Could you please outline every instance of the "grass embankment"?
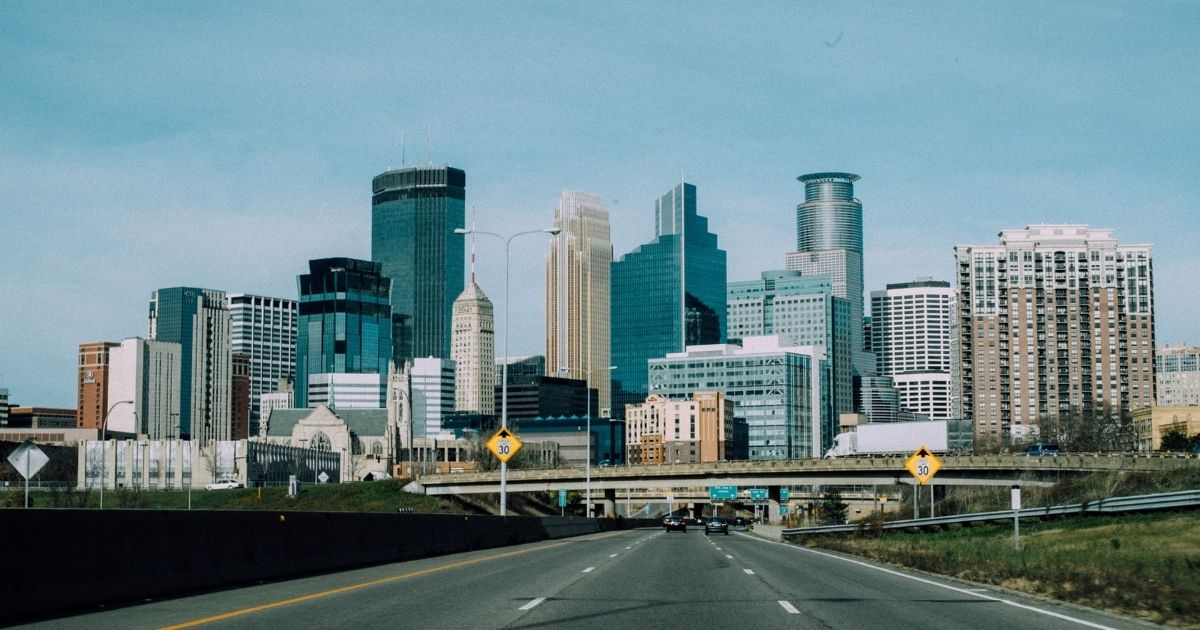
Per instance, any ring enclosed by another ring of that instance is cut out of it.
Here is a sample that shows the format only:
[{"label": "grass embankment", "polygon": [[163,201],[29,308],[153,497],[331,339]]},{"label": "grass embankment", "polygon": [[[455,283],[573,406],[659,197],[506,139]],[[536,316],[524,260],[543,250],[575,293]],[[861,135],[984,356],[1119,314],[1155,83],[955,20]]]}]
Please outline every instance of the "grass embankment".
[{"label": "grass embankment", "polygon": [[[857,535],[831,535],[805,538],[801,544],[863,556],[888,563],[999,586],[1180,627],[1200,630],[1200,511],[1126,515],[1068,517],[1053,521],[1021,520],[1021,550],[1014,549],[1012,521],[935,532],[889,532],[871,528],[867,523]],[[1025,506],[1064,504],[1145,493],[1164,492],[1200,487],[1200,476],[1194,470],[1162,475],[1097,475],[1026,494]],[[1008,508],[1000,503],[1001,492],[974,492],[963,492],[957,499],[979,511]]]},{"label": "grass embankment", "polygon": [[[286,487],[268,487],[260,489],[252,488],[207,491],[195,490],[191,492],[191,509],[218,510],[265,510],[395,512],[401,507],[410,508],[417,513],[462,513],[466,511],[452,502],[401,490],[408,480],[395,479],[341,484],[309,484],[303,486],[298,497],[288,497]],[[189,499],[187,490],[131,490],[105,491],[105,508],[148,509],[187,509]],[[82,492],[74,490],[69,497],[63,492],[36,491],[30,493],[30,507],[99,507],[99,491]],[[11,507],[23,506],[24,496],[20,490],[10,490],[6,502]]]}]

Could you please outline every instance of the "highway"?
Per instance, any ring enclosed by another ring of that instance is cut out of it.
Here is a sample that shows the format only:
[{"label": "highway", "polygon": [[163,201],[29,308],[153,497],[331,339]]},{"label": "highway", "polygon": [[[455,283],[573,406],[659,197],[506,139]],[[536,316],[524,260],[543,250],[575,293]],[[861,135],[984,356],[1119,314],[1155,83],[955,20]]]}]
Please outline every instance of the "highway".
[{"label": "highway", "polygon": [[673,628],[719,628],[932,629],[1146,628],[1149,624],[994,589],[912,573],[843,556],[768,541],[743,533],[707,536],[697,527],[683,533],[649,529],[615,532],[406,562],[160,601],[46,621],[29,627],[108,629],[151,628],[387,628],[391,629],[592,628],[607,630]]}]

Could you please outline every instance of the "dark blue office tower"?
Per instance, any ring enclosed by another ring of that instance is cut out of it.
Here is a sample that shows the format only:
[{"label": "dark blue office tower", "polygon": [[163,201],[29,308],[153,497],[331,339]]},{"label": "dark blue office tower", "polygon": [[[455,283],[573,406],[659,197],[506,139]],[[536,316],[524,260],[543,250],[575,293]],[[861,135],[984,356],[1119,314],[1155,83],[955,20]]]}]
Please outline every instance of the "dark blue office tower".
[{"label": "dark blue office tower", "polygon": [[708,231],[707,219],[696,212],[696,186],[681,182],[656,202],[656,238],[613,263],[611,279],[612,362],[618,367],[613,372],[612,417],[624,418],[624,404],[642,402],[648,391],[648,360],[684,350],[687,346],[724,343],[726,336],[726,252],[718,247],[717,236]]}]

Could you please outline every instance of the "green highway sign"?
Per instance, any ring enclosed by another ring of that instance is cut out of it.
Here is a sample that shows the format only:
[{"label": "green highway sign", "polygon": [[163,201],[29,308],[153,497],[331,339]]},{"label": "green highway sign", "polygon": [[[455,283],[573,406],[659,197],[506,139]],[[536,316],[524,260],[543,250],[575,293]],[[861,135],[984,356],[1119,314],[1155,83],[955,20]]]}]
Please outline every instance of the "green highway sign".
[{"label": "green highway sign", "polygon": [[737,486],[710,486],[710,500],[732,500],[737,498]]},{"label": "green highway sign", "polygon": [[766,488],[750,488],[749,493],[750,499],[755,501],[766,500],[768,496],[768,492]]},{"label": "green highway sign", "polygon": [[780,487],[780,500],[785,502],[790,500],[790,488],[786,487]]}]

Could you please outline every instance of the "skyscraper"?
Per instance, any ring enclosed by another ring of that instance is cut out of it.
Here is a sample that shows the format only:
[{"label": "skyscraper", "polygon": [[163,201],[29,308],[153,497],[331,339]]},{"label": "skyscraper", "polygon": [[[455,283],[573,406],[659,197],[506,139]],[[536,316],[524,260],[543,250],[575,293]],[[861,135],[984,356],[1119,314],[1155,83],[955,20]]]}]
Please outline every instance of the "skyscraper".
[{"label": "skyscraper", "polygon": [[233,353],[248,355],[250,359],[250,422],[249,429],[251,436],[259,433],[258,425],[263,415],[260,398],[263,394],[275,391],[280,378],[294,379],[297,326],[297,304],[296,300],[239,293],[228,295],[231,323],[231,348]]},{"label": "skyscraper", "polygon": [[149,339],[181,344],[181,376],[179,437],[206,440],[228,440],[231,432],[231,365],[230,320],[226,294],[222,291],[185,287],[175,287],[155,291],[151,296],[149,318]]},{"label": "skyscraper", "polygon": [[860,176],[850,173],[826,172],[803,175],[798,178],[805,186],[805,201],[797,206],[797,251],[786,255],[786,269],[800,271],[805,275],[830,275],[835,295],[850,300],[852,362],[859,374],[873,374],[873,364],[864,351],[862,324],[864,311],[863,304],[863,227],[861,202],[854,197],[854,183]]},{"label": "skyscraper", "polygon": [[975,421],[976,438],[1015,438],[1028,434],[1042,416],[1057,416],[1075,409],[1087,414],[1101,410],[1128,411],[1154,403],[1154,337],[1152,247],[1148,245],[1118,245],[1110,229],[1091,229],[1085,225],[1034,225],[1000,232],[1000,245],[960,245],[955,248],[958,273],[962,406],[964,416]]},{"label": "skyscraper", "polygon": [[455,403],[455,366],[453,361],[436,358],[417,358],[411,364],[410,378],[411,410],[414,436],[425,438],[452,439],[454,434],[443,427],[443,419],[453,414]]},{"label": "skyscraper", "polygon": [[453,333],[451,355],[455,365],[455,407],[457,411],[494,414],[494,391],[497,384],[494,333],[494,313],[492,303],[477,284],[473,277],[464,292],[455,300],[453,307]]},{"label": "skyscraper", "polygon": [[299,408],[309,407],[309,383],[328,383],[329,379],[312,378],[322,374],[373,374],[379,377],[378,400],[383,401],[383,391],[392,350],[392,322],[388,280],[381,275],[381,263],[341,257],[309,261],[310,273],[298,275],[299,313],[296,352],[295,404]]},{"label": "skyscraper", "polygon": [[575,191],[564,191],[555,214],[554,227],[562,230],[552,238],[546,262],[546,355],[549,374],[585,379],[589,387],[597,390],[600,410],[611,407],[610,390],[611,325],[610,282],[613,255],[608,214],[599,197]]},{"label": "skyscraper", "polygon": [[930,280],[890,284],[882,291],[871,291],[871,346],[874,351],[879,377],[891,377],[898,392],[900,407],[933,420],[949,420],[960,416],[955,409],[951,370],[956,292],[948,282]]},{"label": "skyscraper", "polygon": [[612,416],[623,417],[625,404],[641,402],[648,393],[648,360],[684,350],[687,346],[723,343],[726,336],[726,252],[718,247],[717,236],[708,231],[707,219],[696,212],[696,186],[681,182],[656,202],[656,238],[613,262],[611,281],[612,362],[617,368],[612,375]]},{"label": "skyscraper", "polygon": [[833,417],[854,411],[853,370],[851,360],[851,327],[849,300],[835,296],[830,278],[826,275],[803,276],[799,271],[764,271],[758,281],[729,282],[727,303],[729,343],[740,342],[742,338],[772,335],[786,335],[794,345],[821,348],[830,362]]},{"label": "skyscraper", "polygon": [[375,177],[372,183],[372,225],[371,260],[382,264],[381,273],[391,280],[390,300],[393,323],[392,341],[394,345],[392,356],[398,366],[415,357],[449,358],[450,354],[453,302],[464,290],[464,240],[453,231],[464,226],[465,206],[465,172],[445,165],[390,170]]}]

